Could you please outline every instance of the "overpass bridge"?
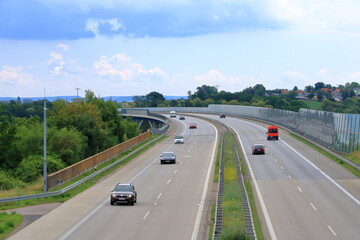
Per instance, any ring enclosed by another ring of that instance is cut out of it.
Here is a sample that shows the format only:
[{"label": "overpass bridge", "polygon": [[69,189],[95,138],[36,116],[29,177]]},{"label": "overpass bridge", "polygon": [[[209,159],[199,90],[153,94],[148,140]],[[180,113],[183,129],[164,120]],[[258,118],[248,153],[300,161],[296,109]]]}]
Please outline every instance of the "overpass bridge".
[{"label": "overpass bridge", "polygon": [[136,121],[138,124],[140,128],[145,128],[149,126],[152,133],[155,134],[161,134],[165,133],[168,129],[170,125],[170,119],[160,114],[155,113],[151,112],[147,109],[128,108],[122,108],[124,109],[119,109],[119,113],[124,117],[132,117],[134,121]]}]

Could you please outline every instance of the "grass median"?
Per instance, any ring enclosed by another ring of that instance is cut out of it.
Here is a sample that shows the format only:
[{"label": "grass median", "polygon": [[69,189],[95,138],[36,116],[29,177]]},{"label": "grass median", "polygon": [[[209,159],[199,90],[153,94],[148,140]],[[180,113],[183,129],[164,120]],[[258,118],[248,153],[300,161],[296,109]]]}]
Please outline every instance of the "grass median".
[{"label": "grass median", "polygon": [[[247,239],[245,228],[244,211],[243,213],[241,188],[238,182],[235,157],[234,144],[235,142],[233,137],[229,131],[224,134],[224,145],[222,146],[224,149],[224,155],[222,159],[224,166],[224,191],[222,199],[222,206],[223,218],[222,229],[220,239],[225,240],[238,240]],[[218,157],[215,169],[214,181],[218,181],[219,176],[219,172],[220,158],[221,151],[218,151]],[[212,219],[214,222],[215,210],[215,204],[212,209]],[[209,238],[211,238],[213,229],[213,226],[209,235]],[[218,148],[221,150],[221,147]]]}]

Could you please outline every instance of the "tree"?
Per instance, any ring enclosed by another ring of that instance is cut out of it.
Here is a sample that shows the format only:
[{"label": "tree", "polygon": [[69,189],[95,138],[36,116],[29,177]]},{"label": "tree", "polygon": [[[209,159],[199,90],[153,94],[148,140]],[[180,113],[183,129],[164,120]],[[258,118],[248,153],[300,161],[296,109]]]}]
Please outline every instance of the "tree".
[{"label": "tree", "polygon": [[0,119],[0,167],[3,169],[11,169],[15,168],[18,164],[20,162],[21,158],[17,157],[18,156],[18,152],[15,147],[14,142],[16,138],[16,133],[17,129],[15,124],[10,122],[7,116],[1,116]]},{"label": "tree", "polygon": [[49,121],[49,126],[56,126],[59,130],[66,127],[75,129],[81,133],[86,137],[87,146],[85,156],[86,157],[93,155],[105,149],[106,143],[106,139],[107,135],[105,129],[105,124],[101,118],[101,112],[98,107],[93,104],[87,104],[81,100],[68,103],[64,104],[56,104],[56,112],[50,112]]},{"label": "tree", "polygon": [[254,96],[264,97],[266,92],[266,91],[265,87],[261,84],[256,84],[253,89],[254,89]]},{"label": "tree", "polygon": [[48,146],[49,152],[57,155],[68,166],[73,164],[83,159],[84,159],[84,151],[86,147],[86,140],[85,136],[81,134],[81,133],[74,129],[63,128],[59,130],[53,127],[48,130]]},{"label": "tree", "polygon": [[202,85],[204,86],[198,87],[197,86],[197,90],[191,97],[191,99],[200,98],[198,99],[203,100],[214,97],[217,93],[218,95],[218,91],[216,87],[212,86]]},{"label": "tree", "polygon": [[162,94],[154,91],[152,92],[151,92],[145,96],[145,99],[147,103],[147,106],[152,107],[157,107],[157,105],[165,101],[165,99]]},{"label": "tree", "polygon": [[147,107],[147,102],[145,96],[135,96],[132,98],[134,102],[136,107]]},{"label": "tree", "polygon": [[322,82],[318,82],[314,84],[316,85],[315,86],[314,90],[317,91],[325,87],[325,84]]}]

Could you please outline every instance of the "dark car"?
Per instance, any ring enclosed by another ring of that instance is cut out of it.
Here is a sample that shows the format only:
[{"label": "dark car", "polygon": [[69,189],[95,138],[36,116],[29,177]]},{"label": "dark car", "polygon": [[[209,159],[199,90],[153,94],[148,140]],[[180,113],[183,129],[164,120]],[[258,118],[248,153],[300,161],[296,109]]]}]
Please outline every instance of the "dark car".
[{"label": "dark car", "polygon": [[126,203],[130,205],[135,205],[133,204],[137,202],[137,193],[133,184],[131,183],[119,183],[113,188],[115,189],[111,191],[110,200],[110,204],[113,205],[116,203],[121,202]]},{"label": "dark car", "polygon": [[179,116],[179,120],[185,120],[185,116],[181,115]]},{"label": "dark car", "polygon": [[220,118],[225,118],[226,117],[225,114],[221,113],[223,114],[220,114]]},{"label": "dark car", "polygon": [[197,129],[197,124],[195,123],[190,123],[189,125],[189,129]]},{"label": "dark car", "polygon": [[175,165],[176,161],[176,155],[172,152],[163,152],[160,156],[160,162],[161,164],[166,163],[174,163]]},{"label": "dark car", "polygon": [[252,146],[252,154],[265,154],[265,146],[262,144],[256,144]]}]

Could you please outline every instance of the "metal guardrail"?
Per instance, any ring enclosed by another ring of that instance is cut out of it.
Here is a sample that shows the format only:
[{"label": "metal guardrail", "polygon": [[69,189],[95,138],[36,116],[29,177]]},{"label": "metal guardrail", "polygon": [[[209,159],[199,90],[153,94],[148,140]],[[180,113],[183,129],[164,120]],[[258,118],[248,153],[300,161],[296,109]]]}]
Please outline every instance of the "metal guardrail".
[{"label": "metal guardrail", "polygon": [[214,228],[213,235],[212,239],[215,240],[220,239],[220,237],[222,230],[222,222],[223,218],[222,209],[222,200],[224,189],[224,165],[222,160],[224,156],[224,134],[223,132],[222,137],[221,152],[219,174],[218,186],[218,190],[216,202],[215,216],[214,223],[215,223]]},{"label": "metal guardrail", "polygon": [[243,211],[244,211],[245,227],[246,233],[249,240],[257,240],[256,232],[254,226],[252,213],[250,204],[249,199],[246,188],[244,182],[243,176],[241,173],[241,167],[239,155],[238,150],[234,143],[234,148],[235,152],[234,155],[236,163],[236,168],[237,172],[238,182],[241,188],[242,197]]},{"label": "metal guardrail", "polygon": [[133,151],[126,156],[114,162],[103,168],[96,171],[90,175],[66,187],[60,190],[56,191],[49,192],[31,195],[15,197],[8,198],[4,198],[0,199],[0,203],[19,201],[44,197],[48,197],[53,196],[60,195],[76,187],[85,182],[109,169],[123,161],[127,158],[133,155],[149,145],[150,144],[162,137],[164,135],[161,135],[142,146],[134,151]]},{"label": "metal guardrail", "polygon": [[222,113],[235,116],[261,120],[287,128],[302,135],[308,139],[311,139],[319,144],[336,152],[347,153],[360,150],[360,114],[354,114],[336,113],[302,108],[297,112],[287,110],[248,106],[234,105],[229,105],[211,104],[206,107],[169,107],[147,108],[150,112],[167,112],[173,110],[177,112],[190,113],[199,113],[218,114]]}]

